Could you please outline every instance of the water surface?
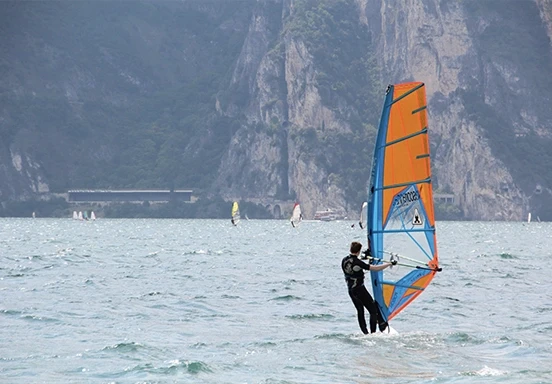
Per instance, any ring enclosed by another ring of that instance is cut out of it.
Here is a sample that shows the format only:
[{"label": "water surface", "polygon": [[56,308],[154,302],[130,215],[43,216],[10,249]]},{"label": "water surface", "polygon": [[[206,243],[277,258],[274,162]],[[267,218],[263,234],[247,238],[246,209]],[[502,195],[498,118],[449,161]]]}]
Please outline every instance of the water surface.
[{"label": "water surface", "polygon": [[347,222],[304,222],[295,230],[287,221],[242,220],[236,228],[227,220],[101,220],[84,222],[67,219],[0,219],[0,383],[19,383],[363,383],[552,383],[552,282],[549,262],[552,258],[552,223],[438,222],[438,250],[443,270],[425,292],[391,322],[400,335],[391,337],[362,335],[357,325],[355,309],[349,299],[339,265],[352,240],[366,242],[366,233]]}]

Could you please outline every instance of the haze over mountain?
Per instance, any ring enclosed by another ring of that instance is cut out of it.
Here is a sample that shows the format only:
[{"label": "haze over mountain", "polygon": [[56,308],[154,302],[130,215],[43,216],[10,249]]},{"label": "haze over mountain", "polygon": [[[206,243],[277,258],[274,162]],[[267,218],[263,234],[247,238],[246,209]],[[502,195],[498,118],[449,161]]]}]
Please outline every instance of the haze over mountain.
[{"label": "haze over mountain", "polygon": [[530,212],[544,220],[552,220],[552,0],[503,1],[499,0],[424,0],[413,2],[390,0],[219,0],[188,1],[1,1],[0,8],[0,201],[5,209],[11,203],[72,189],[192,188],[203,198],[258,202],[299,200],[307,219],[317,210],[329,208],[355,215],[365,198],[374,140],[386,84],[415,80],[427,83],[435,192],[454,195],[454,205],[438,205],[440,217],[492,220],[521,220]]}]

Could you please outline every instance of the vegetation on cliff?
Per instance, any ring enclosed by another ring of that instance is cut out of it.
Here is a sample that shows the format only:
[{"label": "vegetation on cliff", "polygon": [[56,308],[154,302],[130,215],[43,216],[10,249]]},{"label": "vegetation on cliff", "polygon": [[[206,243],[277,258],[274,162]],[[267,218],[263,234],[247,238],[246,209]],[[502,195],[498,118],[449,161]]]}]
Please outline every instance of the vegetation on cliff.
[{"label": "vegetation on cliff", "polygon": [[[43,210],[45,215],[65,215],[69,207],[56,199],[47,202],[40,200],[18,201],[31,190],[29,173],[10,164],[15,153],[35,164],[52,192],[65,192],[69,189],[132,188],[190,188],[207,192],[197,205],[111,207],[105,215],[173,217],[196,217],[201,212],[226,216],[214,184],[221,161],[235,133],[243,127],[270,133],[284,152],[286,139],[278,130],[283,122],[264,127],[247,120],[242,107],[248,104],[248,93],[229,84],[254,19],[255,7],[266,7],[265,13],[271,16],[268,23],[273,37],[272,54],[284,60],[283,37],[288,34],[304,43],[313,58],[317,86],[323,105],[350,128],[349,132],[331,132],[323,127],[303,127],[294,134],[301,147],[343,189],[347,204],[356,207],[365,199],[373,146],[385,88],[375,57],[376,38],[359,19],[359,6],[356,0],[294,0],[292,13],[283,12],[286,2],[241,0],[225,1],[196,1],[158,1],[108,2],[86,1],[0,1],[0,127],[0,159],[13,177],[28,178],[16,186],[0,184],[0,215],[28,216],[28,211]],[[552,219],[552,208],[545,188],[552,188],[552,138],[530,128],[531,113],[539,114],[544,123],[552,121],[549,99],[528,106],[529,116],[506,117],[502,111],[539,96],[520,94],[501,80],[518,76],[538,95],[548,94],[552,79],[542,73],[552,73],[552,53],[538,14],[534,3],[466,0],[462,4],[467,12],[479,63],[473,67],[504,72],[495,95],[485,95],[486,84],[471,84],[469,79],[455,92],[471,120],[481,127],[494,155],[503,162],[543,218]],[[460,213],[455,207],[439,206],[435,209],[439,217],[457,218]],[[283,199],[296,195],[283,180],[276,196]],[[217,101],[225,111],[230,99],[236,108],[230,113],[217,112]],[[274,103],[286,104],[286,93],[274,95]],[[288,175],[290,164],[281,163],[281,174]],[[261,175],[245,175],[243,180],[254,180]],[[254,195],[255,183],[246,186]],[[511,68],[520,68],[520,73],[512,73]]]}]

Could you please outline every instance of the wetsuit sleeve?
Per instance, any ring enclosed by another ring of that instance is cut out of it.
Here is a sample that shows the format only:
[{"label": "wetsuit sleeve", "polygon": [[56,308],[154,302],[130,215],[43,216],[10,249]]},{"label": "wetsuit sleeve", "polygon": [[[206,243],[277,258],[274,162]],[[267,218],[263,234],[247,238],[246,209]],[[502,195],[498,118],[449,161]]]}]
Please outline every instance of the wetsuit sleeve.
[{"label": "wetsuit sleeve", "polygon": [[355,258],[355,265],[357,265],[366,270],[370,270],[370,265],[364,262],[357,258]]}]

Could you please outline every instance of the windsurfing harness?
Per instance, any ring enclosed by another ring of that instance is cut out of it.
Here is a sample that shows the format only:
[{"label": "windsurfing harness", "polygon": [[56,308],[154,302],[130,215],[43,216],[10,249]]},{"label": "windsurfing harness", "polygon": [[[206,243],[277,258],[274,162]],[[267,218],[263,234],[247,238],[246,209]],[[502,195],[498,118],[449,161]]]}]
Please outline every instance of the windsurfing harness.
[{"label": "windsurfing harness", "polygon": [[364,270],[370,270],[370,265],[362,261],[355,255],[349,255],[343,258],[341,265],[347,284],[349,290],[353,290],[363,286],[364,282]]}]

